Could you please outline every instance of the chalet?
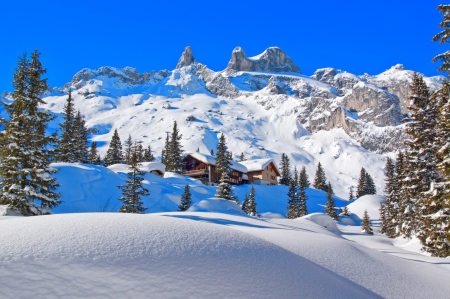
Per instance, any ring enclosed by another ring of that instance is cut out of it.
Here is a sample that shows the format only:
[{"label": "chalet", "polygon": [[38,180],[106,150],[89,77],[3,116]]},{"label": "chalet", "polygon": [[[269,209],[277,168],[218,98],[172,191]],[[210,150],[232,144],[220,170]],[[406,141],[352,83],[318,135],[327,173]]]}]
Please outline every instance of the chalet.
[{"label": "chalet", "polygon": [[[205,184],[210,185],[214,185],[219,183],[221,174],[220,173],[216,173],[215,168],[216,161],[215,157],[196,152],[194,153],[189,153],[184,157],[183,161],[185,168],[183,175],[188,176],[199,179]],[[231,165],[230,167],[233,172],[229,174],[230,179],[230,183],[238,185],[242,184],[247,183],[246,178],[246,174],[247,170],[246,167],[239,163],[230,160]]]},{"label": "chalet", "polygon": [[248,183],[263,185],[274,185],[278,184],[277,176],[280,176],[280,172],[277,167],[273,159],[257,159],[253,160],[250,160],[239,162],[247,168],[247,173]]}]

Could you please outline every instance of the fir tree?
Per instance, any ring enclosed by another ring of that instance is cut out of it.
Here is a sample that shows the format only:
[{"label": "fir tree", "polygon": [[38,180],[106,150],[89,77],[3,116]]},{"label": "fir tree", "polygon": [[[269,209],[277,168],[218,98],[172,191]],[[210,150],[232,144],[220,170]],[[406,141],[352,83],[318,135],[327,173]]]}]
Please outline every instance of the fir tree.
[{"label": "fir tree", "polygon": [[325,209],[326,214],[327,214],[335,220],[339,220],[339,216],[336,211],[336,207],[335,202],[333,196],[331,184],[332,183],[328,182],[327,189],[327,201]]},{"label": "fir tree", "polygon": [[327,191],[328,187],[326,182],[326,178],[325,173],[322,167],[320,162],[319,161],[317,168],[314,181],[313,187],[318,190],[320,190]]},{"label": "fir tree", "polygon": [[117,129],[115,129],[105,157],[104,160],[104,164],[106,167],[111,165],[116,164],[122,163],[123,158],[122,153],[122,146],[120,138],[118,134]]},{"label": "fir tree", "polygon": [[94,140],[91,145],[91,147],[89,155],[89,163],[95,165],[101,165],[101,159],[99,153],[98,155],[97,144]]},{"label": "fir tree", "polygon": [[190,186],[187,184],[186,184],[181,198],[181,202],[178,208],[178,211],[185,211],[191,207],[192,203],[191,197]]},{"label": "fir tree", "polygon": [[[440,28],[444,29],[432,38],[433,41],[437,41],[442,44],[442,43],[446,43],[450,42],[450,5],[439,5],[437,8],[443,16],[443,21],[439,25]],[[443,62],[441,66],[439,66],[438,71],[440,71],[449,73],[450,67],[450,51],[446,52],[438,55],[433,58],[433,63],[437,61]]]},{"label": "fir tree", "polygon": [[161,163],[165,165],[166,165],[166,170],[169,163],[168,158],[168,154],[170,151],[170,142],[169,135],[167,132],[166,137],[164,148],[161,153]]},{"label": "fir tree", "polygon": [[368,234],[373,235],[373,231],[369,216],[367,210],[365,210],[361,225],[362,230],[364,231]]},{"label": "fir tree", "polygon": [[291,178],[290,171],[290,161],[288,157],[285,153],[282,153],[281,160],[281,173],[280,184],[288,186],[290,183]]},{"label": "fir tree", "polygon": [[170,138],[169,145],[165,152],[166,171],[174,172],[179,174],[183,171],[182,152],[182,147],[181,142],[182,136],[179,132],[176,121],[174,121],[172,133]]},{"label": "fir tree", "polygon": [[119,198],[123,203],[118,212],[127,213],[144,213],[147,208],[143,206],[143,203],[140,196],[146,196],[150,195],[149,191],[142,186],[143,177],[145,173],[138,168],[142,165],[138,161],[138,157],[136,152],[132,150],[131,157],[129,167],[128,177],[126,181],[126,185],[117,187],[122,190],[123,196]]},{"label": "fir tree", "polygon": [[299,186],[299,174],[297,170],[296,166],[294,166],[294,175],[292,179],[293,179],[296,186]]},{"label": "fir tree", "polygon": [[71,92],[69,89],[68,97],[63,109],[63,123],[59,124],[61,131],[61,137],[58,143],[57,161],[66,162],[75,162],[75,158],[73,156],[73,135],[74,115],[75,111],[74,110],[74,105],[71,94]]},{"label": "fir tree", "polygon": [[242,205],[242,208],[245,213],[251,216],[258,217],[259,217],[259,214],[257,212],[256,207],[255,190],[253,184],[250,190],[250,194],[245,196],[244,201]]},{"label": "fir tree", "polygon": [[380,218],[380,227],[379,229],[380,233],[384,234],[387,233],[387,220],[386,206],[385,202],[380,201],[380,206],[379,210]]},{"label": "fir tree", "polygon": [[304,166],[302,166],[302,168],[300,172],[299,182],[299,186],[305,188],[309,188],[310,186],[309,177],[306,172],[306,167]]},{"label": "fir tree", "polygon": [[214,150],[212,148],[210,151],[210,155],[213,156],[214,156]]},{"label": "fir tree", "polygon": [[126,164],[130,164],[133,150],[133,141],[131,136],[129,133],[129,137],[126,140],[123,145],[123,162]]},{"label": "fir tree", "polygon": [[372,178],[369,173],[368,174],[364,168],[362,168],[360,173],[360,177],[358,183],[356,197],[359,198],[365,195],[367,195],[372,194],[370,195],[376,194],[376,188]]},{"label": "fir tree", "polygon": [[199,153],[200,152],[199,147],[198,147],[196,151],[197,152]]},{"label": "fir tree", "polygon": [[222,173],[224,172],[231,173],[232,171],[230,167],[231,165],[227,151],[226,141],[224,136],[225,135],[221,134],[218,145],[217,144],[216,159],[215,171],[218,173]]},{"label": "fir tree", "polygon": [[342,213],[341,214],[345,216],[350,216],[350,212],[348,207],[347,204],[344,204],[344,206],[342,210]]},{"label": "fir tree", "polygon": [[88,140],[88,130],[85,124],[85,122],[81,115],[80,111],[77,111],[74,121],[73,126],[73,139],[72,148],[74,160],[73,162],[85,163],[89,163]]},{"label": "fir tree", "polygon": [[[305,177],[306,171],[303,175],[303,168],[301,173],[300,174],[299,196],[299,217],[304,216],[308,214],[307,203],[308,198],[306,194],[306,186],[309,185],[309,182],[305,183]],[[306,180],[307,182],[307,178],[306,176]],[[303,180],[302,178],[303,176]]]},{"label": "fir tree", "polygon": [[[380,226],[380,232],[385,233],[388,237],[393,238],[398,236],[399,218],[398,211],[400,201],[399,190],[398,182],[396,176],[395,165],[391,158],[388,157],[385,168],[385,188],[384,190],[386,195],[384,205],[382,205],[383,211],[380,207],[380,218],[382,215]],[[403,156],[398,159],[402,160],[399,162],[402,163]]]},{"label": "fir tree", "polygon": [[349,201],[351,201],[355,200],[355,198],[353,192],[353,186],[350,186],[349,189]]},{"label": "fir tree", "polygon": [[216,191],[215,197],[220,198],[221,198],[232,201],[238,204],[238,200],[236,196],[234,194],[232,187],[229,182],[229,177],[227,172],[223,172],[221,176],[220,182]]},{"label": "fir tree", "polygon": [[153,155],[151,150],[151,146],[150,145],[144,150],[143,161],[144,162],[151,162],[155,161],[155,157]]},{"label": "fir tree", "polygon": [[240,159],[239,161],[242,162],[242,161],[246,161],[247,160],[244,154],[244,152],[241,152]]},{"label": "fir tree", "polygon": [[48,88],[47,81],[41,77],[46,73],[39,59],[40,54],[36,49],[31,55],[31,60],[28,60],[26,53],[19,59],[13,81],[14,91],[11,96],[13,100],[11,104],[5,104],[5,109],[11,120],[1,119],[1,123],[4,127],[0,139],[0,169],[1,185],[0,204],[6,205],[26,216],[45,214],[50,213],[49,209],[56,207],[62,202],[59,200],[60,194],[55,191],[59,185],[53,175],[58,171],[49,166],[54,157],[51,146],[57,144],[56,135],[46,136],[46,129],[49,123],[54,118],[47,110],[38,110],[39,106],[46,103],[40,98]]},{"label": "fir tree", "polygon": [[289,182],[288,197],[287,218],[290,219],[294,219],[300,217],[300,213],[299,204],[300,200],[296,182],[292,179]]}]

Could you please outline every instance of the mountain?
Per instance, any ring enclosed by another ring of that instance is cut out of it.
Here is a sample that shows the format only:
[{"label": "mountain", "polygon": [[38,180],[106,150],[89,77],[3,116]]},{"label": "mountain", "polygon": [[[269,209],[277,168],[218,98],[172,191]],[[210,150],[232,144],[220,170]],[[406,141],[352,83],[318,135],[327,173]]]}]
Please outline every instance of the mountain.
[{"label": "mountain", "polygon": [[[319,161],[323,164],[335,191],[339,196],[347,197],[349,186],[356,186],[360,168],[365,167],[374,178],[378,192],[382,192],[384,181],[383,169],[386,155],[391,155],[403,146],[404,126],[401,122],[407,112],[408,87],[412,73],[399,64],[377,76],[364,75],[359,76],[331,68],[318,69],[311,77],[301,74],[300,69],[281,49],[274,47],[269,48],[259,55],[248,57],[240,47],[235,48],[227,68],[222,71],[214,71],[196,60],[190,47],[186,47],[175,69],[141,73],[130,67],[119,69],[112,67],[103,67],[96,70],[84,69],[73,76],[72,80],[62,87],[57,87],[47,94],[45,107],[55,113],[61,113],[70,88],[77,109],[81,111],[89,127],[98,129],[90,140],[97,141],[101,155],[105,154],[114,129],[118,129],[122,142],[130,135],[145,145],[151,145],[155,156],[160,156],[167,132],[172,131],[173,121],[178,122],[183,138],[184,150],[207,152],[216,147],[219,134],[224,132],[229,148],[237,159],[242,151],[247,158],[275,158],[276,162],[284,151],[291,158],[293,166],[306,166],[310,177],[314,176],[316,166]],[[443,81],[442,77],[424,78],[431,90],[437,89]]]}]

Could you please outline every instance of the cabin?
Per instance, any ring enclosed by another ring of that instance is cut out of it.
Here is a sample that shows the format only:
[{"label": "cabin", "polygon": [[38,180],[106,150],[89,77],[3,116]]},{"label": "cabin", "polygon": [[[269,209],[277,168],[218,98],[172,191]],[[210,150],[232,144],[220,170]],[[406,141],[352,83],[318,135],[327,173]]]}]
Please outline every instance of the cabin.
[{"label": "cabin", "polygon": [[[201,180],[203,184],[210,185],[216,185],[220,183],[221,174],[216,172],[215,169],[216,160],[215,157],[195,152],[195,153],[187,153],[183,160],[184,166],[184,170],[182,175],[187,176]],[[233,172],[229,174],[231,184],[239,185],[247,183],[246,176],[247,171],[246,167],[239,163],[230,160],[231,165],[230,167]]]},{"label": "cabin", "polygon": [[255,160],[250,160],[239,162],[247,168],[247,175],[248,183],[259,185],[277,185],[278,183],[277,177],[280,176],[280,172],[277,167],[273,159],[253,159]]}]

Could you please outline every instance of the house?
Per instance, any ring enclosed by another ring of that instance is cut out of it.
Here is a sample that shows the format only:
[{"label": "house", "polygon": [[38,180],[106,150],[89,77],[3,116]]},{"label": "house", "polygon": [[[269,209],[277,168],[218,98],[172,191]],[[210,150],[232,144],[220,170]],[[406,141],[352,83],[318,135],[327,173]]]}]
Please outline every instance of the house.
[{"label": "house", "polygon": [[280,172],[277,167],[273,159],[257,159],[253,160],[246,160],[239,163],[243,165],[247,168],[247,175],[248,183],[263,185],[274,185],[278,184],[277,176],[280,176]]},{"label": "house", "polygon": [[[210,155],[207,155],[196,152],[192,153],[188,153],[184,156],[183,162],[185,166],[185,169],[182,174],[187,176],[201,180],[204,184],[211,185],[219,184],[220,180],[221,174],[215,171],[216,158]],[[246,183],[246,175],[247,171],[246,167],[239,163],[230,160],[231,165],[230,167],[233,172],[229,174],[230,179],[230,183],[238,185]]]}]

